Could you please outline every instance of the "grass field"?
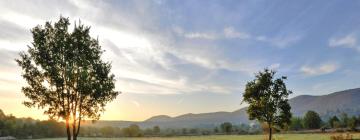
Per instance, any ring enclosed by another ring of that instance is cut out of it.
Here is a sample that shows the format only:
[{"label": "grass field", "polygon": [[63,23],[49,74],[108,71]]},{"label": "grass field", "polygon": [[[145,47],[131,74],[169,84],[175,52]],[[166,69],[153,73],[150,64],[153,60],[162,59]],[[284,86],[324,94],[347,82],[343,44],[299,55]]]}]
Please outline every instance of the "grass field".
[{"label": "grass field", "polygon": [[[220,136],[193,136],[173,137],[163,137],[159,138],[155,137],[143,138],[77,138],[80,140],[113,140],[117,139],[124,140],[263,140],[266,138],[265,135],[222,135]],[[338,134],[277,134],[279,135],[274,135],[274,139],[277,140],[330,140],[330,136],[335,135],[340,135]],[[353,139],[358,139],[360,140],[360,133],[352,133]],[[41,139],[44,140],[60,140],[60,138],[55,138],[53,139]],[[61,139],[62,140],[65,138]]]}]

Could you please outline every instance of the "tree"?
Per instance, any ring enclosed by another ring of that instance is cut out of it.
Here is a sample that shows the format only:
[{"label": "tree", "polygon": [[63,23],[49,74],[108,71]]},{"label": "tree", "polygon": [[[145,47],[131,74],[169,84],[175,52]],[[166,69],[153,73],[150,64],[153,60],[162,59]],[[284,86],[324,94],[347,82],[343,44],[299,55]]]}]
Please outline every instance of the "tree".
[{"label": "tree", "polygon": [[291,119],[291,123],[289,127],[290,130],[294,130],[297,131],[303,129],[303,122],[302,118],[298,117],[294,117],[292,118]]},{"label": "tree", "polygon": [[352,130],[356,130],[356,129],[358,122],[357,118],[354,116],[353,116],[348,120],[347,125],[347,127],[351,129]]},{"label": "tree", "polygon": [[314,111],[309,111],[305,114],[304,119],[304,127],[308,129],[319,129],[321,127],[321,123],[322,121],[319,115],[319,114]]},{"label": "tree", "polygon": [[269,140],[273,139],[272,138],[272,126],[278,126],[282,128],[287,124],[289,124],[291,116],[290,110],[291,108],[288,102],[288,95],[292,93],[289,89],[288,91],[284,82],[287,79],[284,75],[280,78],[274,79],[274,78],[276,72],[268,69],[263,70],[265,71],[260,72],[256,75],[254,80],[247,83],[245,88],[245,92],[243,95],[243,101],[249,104],[247,111],[250,120],[256,119],[261,122],[267,123],[269,131]]},{"label": "tree", "polygon": [[188,133],[187,130],[188,132],[187,128],[182,128],[182,134],[185,135]]},{"label": "tree", "polygon": [[346,127],[347,127],[349,119],[348,115],[346,113],[342,113],[340,119],[341,117],[341,127],[345,128]]},{"label": "tree", "polygon": [[215,127],[214,130],[215,135],[216,134],[219,133],[218,127]]},{"label": "tree", "polygon": [[142,136],[142,135],[140,131],[140,127],[138,125],[134,124],[130,125],[130,126],[123,129],[123,132],[125,136],[132,137],[138,137]]},{"label": "tree", "polygon": [[232,131],[233,126],[232,125],[230,122],[224,122],[226,123],[222,123],[220,126],[221,129],[223,133],[230,134]]},{"label": "tree", "polygon": [[154,134],[158,135],[160,132],[160,127],[158,126],[154,126],[153,129]]},{"label": "tree", "polygon": [[329,119],[329,123],[331,127],[331,128],[335,128],[336,124],[335,126],[336,122],[338,124],[340,121],[337,116],[334,116]]},{"label": "tree", "polygon": [[[28,85],[22,88],[22,91],[29,100],[24,102],[25,106],[42,108],[46,110],[43,114],[47,114],[50,118],[59,118],[65,120],[66,124],[66,129],[68,140],[72,138],[76,140],[80,130],[80,121],[86,119],[92,119],[97,120],[100,116],[100,112],[103,112],[106,104],[116,98],[119,93],[114,91],[115,85],[114,75],[110,73],[111,67],[110,63],[101,60],[102,51],[97,39],[93,39],[89,34],[90,28],[81,24],[75,25],[72,32],[68,32],[70,23],[68,18],[60,17],[59,21],[52,24],[47,21],[43,27],[39,25],[31,30],[33,41],[31,46],[28,46],[27,52],[20,52],[20,58],[16,60],[18,64],[23,70],[22,77],[26,80]],[[69,128],[72,124],[72,129]]]}]

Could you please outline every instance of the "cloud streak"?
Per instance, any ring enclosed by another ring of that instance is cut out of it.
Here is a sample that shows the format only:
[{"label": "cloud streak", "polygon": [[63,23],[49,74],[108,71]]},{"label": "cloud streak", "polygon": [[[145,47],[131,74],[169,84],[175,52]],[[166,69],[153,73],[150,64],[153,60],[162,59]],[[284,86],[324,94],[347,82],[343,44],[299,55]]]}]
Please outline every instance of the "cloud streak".
[{"label": "cloud streak", "polygon": [[329,39],[329,41],[328,45],[331,47],[339,47],[346,48],[357,49],[355,50],[360,51],[360,47],[358,43],[358,40],[355,34],[347,34],[349,35],[338,37],[334,37]]},{"label": "cloud streak", "polygon": [[338,65],[330,63],[326,64],[324,64],[317,66],[302,66],[300,70],[304,75],[309,76],[316,76],[328,74],[335,72],[339,67]]},{"label": "cloud streak", "polygon": [[257,42],[267,43],[278,48],[285,48],[290,46],[298,42],[303,38],[302,35],[278,35],[273,37],[269,37],[264,35],[251,35],[250,33],[237,31],[234,27],[229,26],[224,28],[223,31],[219,31],[215,33],[211,32],[188,32],[179,27],[176,27],[173,29],[176,34],[185,38],[190,39],[194,39],[209,40],[213,41],[217,40],[236,39],[241,41],[242,40]]}]

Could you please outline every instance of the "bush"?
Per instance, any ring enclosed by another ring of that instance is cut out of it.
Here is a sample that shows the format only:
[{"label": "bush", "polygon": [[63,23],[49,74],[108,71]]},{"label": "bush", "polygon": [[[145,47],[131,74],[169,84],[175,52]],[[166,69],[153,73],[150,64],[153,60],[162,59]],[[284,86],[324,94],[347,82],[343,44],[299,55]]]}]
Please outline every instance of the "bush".
[{"label": "bush", "polygon": [[337,135],[334,135],[330,137],[330,140],[353,140],[353,136],[351,134],[347,133],[346,135],[341,134]]}]

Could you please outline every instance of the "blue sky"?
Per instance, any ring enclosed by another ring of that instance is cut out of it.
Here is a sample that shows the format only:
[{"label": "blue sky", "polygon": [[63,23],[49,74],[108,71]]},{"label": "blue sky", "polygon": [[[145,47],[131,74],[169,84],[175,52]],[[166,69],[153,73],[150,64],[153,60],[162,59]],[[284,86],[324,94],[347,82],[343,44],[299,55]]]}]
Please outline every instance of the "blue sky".
[{"label": "blue sky", "polygon": [[118,98],[109,105],[102,119],[143,120],[155,115],[166,114],[172,116],[180,115],[186,113],[195,113],[221,111],[232,111],[240,108],[241,94],[247,81],[252,80],[255,73],[267,67],[278,71],[278,75],[288,76],[287,87],[295,93],[291,97],[304,94],[320,95],[351,88],[359,88],[360,48],[360,1],[354,0],[345,1],[337,0],[311,0],[295,1],[275,0],[271,1],[263,0],[227,0],[223,1],[215,0],[204,1],[186,0],[142,0],[98,1],[94,0],[86,1],[36,1],[6,0],[0,2],[0,108],[9,113],[19,116],[29,116],[41,119],[45,118],[38,109],[27,109],[20,103],[25,99],[20,90],[25,83],[20,76],[21,71],[14,61],[19,51],[26,50],[26,45],[31,45],[31,35],[29,30],[38,24],[42,24],[46,21],[56,21],[61,14],[73,21],[80,19],[83,23],[92,27],[91,31],[92,37],[98,37],[101,44],[106,51],[103,59],[113,62],[113,73],[117,76],[116,89],[123,92]]}]

